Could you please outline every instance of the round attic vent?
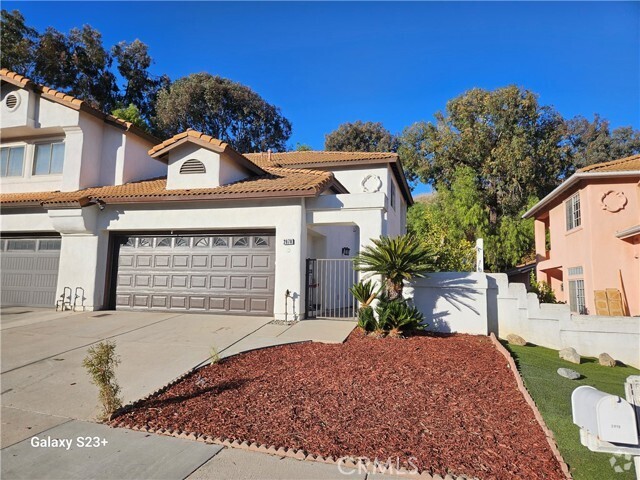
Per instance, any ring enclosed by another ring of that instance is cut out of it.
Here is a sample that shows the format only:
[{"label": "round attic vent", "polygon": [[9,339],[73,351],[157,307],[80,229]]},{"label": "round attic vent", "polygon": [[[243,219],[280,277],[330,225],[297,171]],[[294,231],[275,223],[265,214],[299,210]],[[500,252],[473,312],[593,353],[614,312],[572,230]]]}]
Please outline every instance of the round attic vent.
[{"label": "round attic vent", "polygon": [[6,105],[8,109],[12,110],[16,108],[18,106],[19,102],[19,98],[16,94],[12,93],[9,93],[5,98],[5,105]]}]

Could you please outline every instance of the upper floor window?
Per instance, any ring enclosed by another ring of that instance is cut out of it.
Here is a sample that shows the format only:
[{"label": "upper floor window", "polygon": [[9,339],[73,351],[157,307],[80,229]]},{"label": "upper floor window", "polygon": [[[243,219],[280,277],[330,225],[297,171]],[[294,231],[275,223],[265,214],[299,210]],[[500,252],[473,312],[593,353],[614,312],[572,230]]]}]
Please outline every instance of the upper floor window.
[{"label": "upper floor window", "polygon": [[24,146],[16,146],[14,147],[2,147],[0,150],[1,159],[0,168],[0,176],[4,177],[13,176],[23,176],[24,152]]},{"label": "upper floor window", "polygon": [[396,194],[395,185],[392,181],[391,183],[390,188],[390,206],[395,209],[395,200]]},{"label": "upper floor window", "polygon": [[49,143],[37,144],[35,147],[35,152],[33,170],[33,175],[40,175],[61,174],[63,170],[64,156],[64,143],[60,142],[55,143]]},{"label": "upper floor window", "polygon": [[580,200],[579,193],[577,193],[566,201],[565,205],[566,211],[566,230],[568,231],[573,229],[581,225],[581,219]]}]

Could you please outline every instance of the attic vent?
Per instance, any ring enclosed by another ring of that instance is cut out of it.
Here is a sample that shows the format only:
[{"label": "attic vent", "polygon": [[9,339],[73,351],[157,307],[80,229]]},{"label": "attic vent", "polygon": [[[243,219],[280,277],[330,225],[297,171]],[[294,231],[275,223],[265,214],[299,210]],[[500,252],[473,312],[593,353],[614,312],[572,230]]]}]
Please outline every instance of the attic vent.
[{"label": "attic vent", "polygon": [[5,98],[5,105],[10,109],[14,109],[18,106],[19,100],[18,96],[12,93],[8,94]]},{"label": "attic vent", "polygon": [[183,163],[180,169],[180,174],[202,174],[207,172],[204,165],[201,161],[194,159],[189,159]]}]

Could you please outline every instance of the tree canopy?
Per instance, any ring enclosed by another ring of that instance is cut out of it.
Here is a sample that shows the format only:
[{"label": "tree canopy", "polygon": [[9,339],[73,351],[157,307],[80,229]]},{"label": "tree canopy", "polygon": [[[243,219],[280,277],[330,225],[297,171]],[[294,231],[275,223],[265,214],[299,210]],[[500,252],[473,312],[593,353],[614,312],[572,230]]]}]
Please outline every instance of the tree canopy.
[{"label": "tree canopy", "polygon": [[397,139],[379,122],[367,122],[358,121],[351,123],[347,122],[342,124],[335,130],[325,136],[325,150],[332,151],[355,151],[378,152],[394,152],[397,148]]},{"label": "tree canopy", "polygon": [[206,73],[198,73],[176,80],[170,87],[159,92],[156,105],[157,125],[165,136],[171,136],[190,127],[227,142],[240,152],[249,152],[264,151],[268,149],[285,150],[287,141],[291,134],[291,124],[281,113],[278,108],[268,103],[250,88],[228,79]]},{"label": "tree canopy", "polygon": [[87,24],[64,33],[50,27],[41,33],[26,24],[23,15],[17,10],[11,12],[2,9],[1,50],[0,62],[3,67],[29,77],[34,81],[75,96],[106,112],[110,112],[160,136],[169,136],[189,128],[197,129],[229,143],[240,151],[249,152],[269,149],[284,150],[286,142],[291,134],[291,125],[278,108],[268,103],[249,88],[233,81],[205,73],[187,76],[172,83],[166,75],[155,76],[149,72],[153,62],[147,45],[137,39],[132,42],[119,42],[111,48],[105,48],[101,33]]}]

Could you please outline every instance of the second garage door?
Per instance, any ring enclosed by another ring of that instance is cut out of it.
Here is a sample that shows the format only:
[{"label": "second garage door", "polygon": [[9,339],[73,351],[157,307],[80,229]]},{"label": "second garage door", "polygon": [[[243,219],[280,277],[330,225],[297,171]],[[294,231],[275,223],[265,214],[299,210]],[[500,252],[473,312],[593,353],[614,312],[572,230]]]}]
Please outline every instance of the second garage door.
[{"label": "second garage door", "polygon": [[274,235],[237,234],[233,235],[156,236],[134,235],[116,239],[119,245],[117,263],[116,309],[154,310],[172,310],[264,315],[273,314],[275,256]]}]

